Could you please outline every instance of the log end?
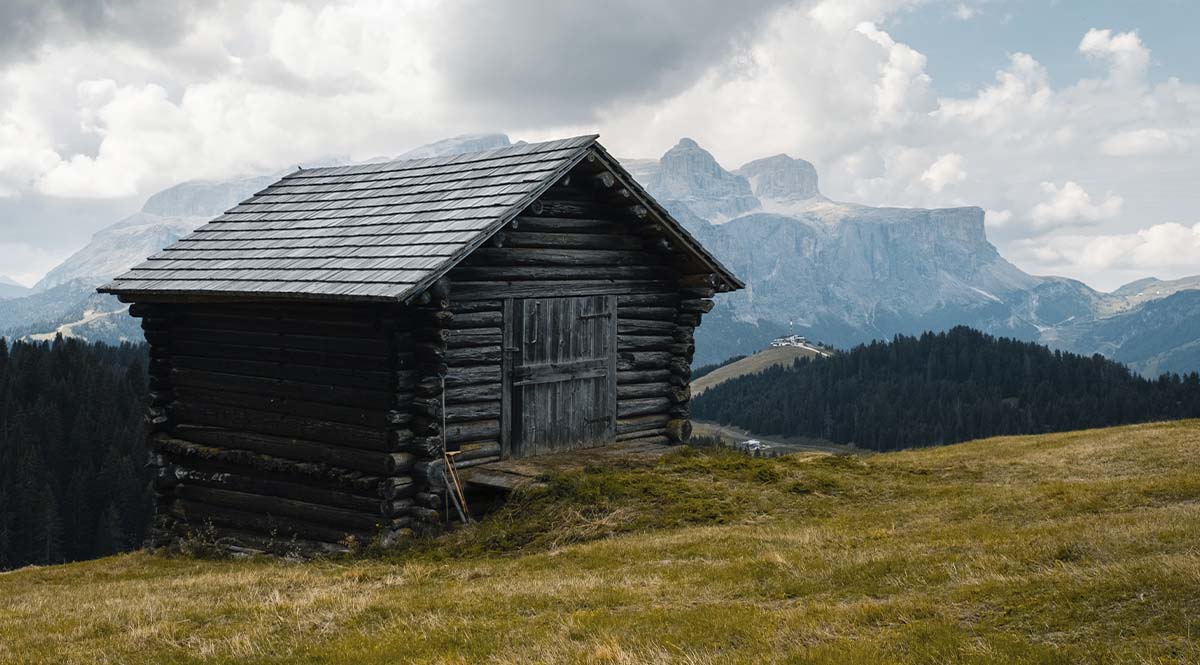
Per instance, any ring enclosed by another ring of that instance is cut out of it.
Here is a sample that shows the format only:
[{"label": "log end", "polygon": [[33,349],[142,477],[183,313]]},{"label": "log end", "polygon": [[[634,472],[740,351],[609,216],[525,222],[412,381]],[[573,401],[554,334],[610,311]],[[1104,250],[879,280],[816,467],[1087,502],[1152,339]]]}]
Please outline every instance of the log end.
[{"label": "log end", "polygon": [[682,419],[673,419],[668,422],[666,428],[666,434],[672,443],[685,443],[689,441],[692,433],[692,425],[690,420]]}]

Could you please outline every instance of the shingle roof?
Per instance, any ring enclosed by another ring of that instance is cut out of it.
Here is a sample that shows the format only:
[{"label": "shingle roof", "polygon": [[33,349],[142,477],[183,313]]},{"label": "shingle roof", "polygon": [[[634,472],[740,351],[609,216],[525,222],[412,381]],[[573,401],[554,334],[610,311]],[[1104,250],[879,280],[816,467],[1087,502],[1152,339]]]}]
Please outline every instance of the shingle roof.
[{"label": "shingle roof", "polygon": [[[420,292],[525,208],[585,156],[598,137],[591,135],[446,157],[297,170],[100,288],[101,292],[121,294],[300,297],[354,300],[401,300]],[[715,261],[700,248],[705,259]]]}]

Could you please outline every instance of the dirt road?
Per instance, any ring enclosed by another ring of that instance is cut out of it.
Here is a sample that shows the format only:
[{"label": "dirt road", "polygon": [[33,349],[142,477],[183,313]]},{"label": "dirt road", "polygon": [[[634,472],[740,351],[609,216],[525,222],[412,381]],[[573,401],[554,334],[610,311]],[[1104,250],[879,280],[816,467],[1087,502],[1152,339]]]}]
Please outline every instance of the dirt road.
[{"label": "dirt road", "polygon": [[719,436],[735,442],[744,441],[748,439],[755,439],[773,448],[782,449],[791,452],[826,452],[836,454],[860,453],[865,452],[850,446],[820,440],[795,437],[771,437],[759,435],[742,429],[704,421],[693,421],[695,436]]}]

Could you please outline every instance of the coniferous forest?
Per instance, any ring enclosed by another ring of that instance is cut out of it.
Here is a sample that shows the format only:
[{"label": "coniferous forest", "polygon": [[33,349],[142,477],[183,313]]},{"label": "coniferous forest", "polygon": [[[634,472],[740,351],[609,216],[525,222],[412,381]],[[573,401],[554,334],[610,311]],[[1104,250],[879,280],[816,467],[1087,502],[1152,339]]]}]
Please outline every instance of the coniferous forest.
[{"label": "coniferous forest", "polygon": [[738,426],[758,434],[813,437],[879,451],[944,444],[999,435],[1043,433],[1185,417],[1200,417],[1200,374],[1166,375],[1151,380],[1135,374],[1123,365],[1098,356],[1087,357],[1048,349],[1038,344],[998,338],[962,326],[943,333],[926,333],[919,337],[899,336],[890,341],[867,344],[828,358],[797,360],[792,367],[776,367],[714,386],[693,399],[693,418]]},{"label": "coniferous forest", "polygon": [[146,349],[144,345],[109,346],[59,338],[52,342],[33,343],[0,341],[0,569],[98,557],[140,546],[152,508],[151,480],[146,470],[143,425],[146,378]]},{"label": "coniferous forest", "polygon": [[[797,360],[791,368],[776,367],[715,386],[693,399],[693,417],[740,426],[760,434],[815,437],[878,451],[943,444],[995,435],[1050,432],[1181,417],[1200,417],[1200,374],[1168,375],[1149,380],[1108,359],[1052,351],[1040,345],[994,337],[963,327],[946,332],[873,343],[827,358]],[[139,547],[152,511],[152,481],[144,466],[145,346],[90,344],[69,339],[37,343],[0,341],[0,569],[92,558]]]}]

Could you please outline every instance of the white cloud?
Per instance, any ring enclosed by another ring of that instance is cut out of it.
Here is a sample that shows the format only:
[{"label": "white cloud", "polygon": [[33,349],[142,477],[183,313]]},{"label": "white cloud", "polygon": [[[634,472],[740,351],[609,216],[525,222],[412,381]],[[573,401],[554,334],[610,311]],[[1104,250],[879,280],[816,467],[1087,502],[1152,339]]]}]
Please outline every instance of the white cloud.
[{"label": "white cloud", "polygon": [[[1136,33],[1094,29],[1081,36],[1076,57],[1100,63],[1096,77],[1058,85],[1033,53],[1009,53],[992,80],[964,93],[934,95],[926,56],[886,28],[925,0],[754,0],[751,11],[715,0],[705,7],[718,12],[716,20],[697,10],[682,18],[670,3],[621,0],[622,11],[568,3],[550,22],[589,29],[549,31],[539,3],[519,3],[499,9],[486,2],[348,0],[331,4],[249,0],[176,21],[170,40],[46,40],[36,54],[0,68],[0,205],[19,196],[80,206],[103,196],[141,198],[179,180],[271,171],[332,155],[363,158],[394,154],[422,142],[464,132],[501,130],[528,140],[599,130],[607,147],[621,156],[657,156],[682,136],[693,136],[729,167],[779,151],[810,159],[821,170],[822,189],[833,198],[877,205],[985,207],[991,237],[1032,271],[1095,274],[1078,252],[1066,263],[1054,247],[1084,224],[1109,237],[1133,234],[1150,219],[1183,219],[1200,205],[1193,181],[1200,157],[1188,147],[1200,134],[1200,88],[1195,81],[1147,79],[1150,52]],[[965,17],[981,3],[956,0],[935,9]],[[17,237],[8,230],[22,222],[0,216],[0,237]],[[1146,158],[1123,164],[1097,155]]]},{"label": "white cloud", "polygon": [[941,156],[935,161],[921,174],[920,178],[933,192],[941,192],[947,185],[965,181],[968,175],[964,167],[965,161],[962,155],[955,153],[949,153]]},{"label": "white cloud", "polygon": [[1013,257],[1022,262],[1031,262],[1046,266],[1053,271],[1073,271],[1099,288],[1110,289],[1125,283],[1148,276],[1170,279],[1196,274],[1196,266],[1200,264],[1200,223],[1189,226],[1177,223],[1163,223],[1139,229],[1131,233],[1109,234],[1090,236],[1074,234],[1053,236],[1021,241],[1014,244]]},{"label": "white cloud", "polygon": [[1143,75],[1150,61],[1150,51],[1145,48],[1136,32],[1113,33],[1110,29],[1090,29],[1083,37],[1078,48],[1080,53],[1101,61],[1106,61],[1109,66],[1112,79],[1122,82],[1133,82]]},{"label": "white cloud", "polygon": [[4,257],[4,261],[0,265],[0,274],[11,278],[19,283],[28,286],[33,285],[48,271],[63,260],[69,252],[51,252],[24,242],[0,241],[0,257]]},{"label": "white cloud", "polygon": [[1050,199],[1038,204],[1030,211],[1030,217],[1037,227],[1044,229],[1056,227],[1089,223],[1113,218],[1120,213],[1123,205],[1123,199],[1111,193],[1106,194],[1104,200],[1094,204],[1091,197],[1079,184],[1069,180],[1061,188],[1050,182],[1042,182],[1042,191],[1050,195]]},{"label": "white cloud", "polygon": [[1018,52],[1009,55],[1009,63],[1007,68],[996,73],[995,83],[978,91],[974,97],[959,99],[948,98],[939,100],[939,107],[935,114],[945,122],[960,125],[974,126],[983,132],[993,134],[1004,131],[1019,134],[1031,127],[1036,127],[1045,123],[1054,99],[1054,93],[1049,84],[1049,76],[1045,68],[1030,55]]},{"label": "white cloud", "polygon": [[959,19],[965,21],[971,20],[973,18],[978,15],[978,10],[964,3],[959,3],[953,12],[954,16]]},{"label": "white cloud", "polygon": [[157,174],[168,173],[195,151],[189,140],[191,131],[180,109],[167,98],[166,90],[154,84],[120,87],[112,80],[83,81],[78,87],[81,108],[80,123],[83,133],[97,135],[101,141],[97,155],[76,154],[57,163],[39,178],[37,184],[39,191],[52,196],[94,198],[130,196],[137,193],[146,180]]},{"label": "white cloud", "polygon": [[0,199],[17,198],[28,192],[41,174],[59,162],[60,156],[50,147],[51,139],[38,125],[35,118],[14,109],[6,113],[0,113]]},{"label": "white cloud", "polygon": [[990,228],[998,229],[1006,226],[1013,220],[1013,213],[1009,210],[997,210],[985,209],[985,224]]},{"label": "white cloud", "polygon": [[894,41],[890,35],[869,22],[864,22],[855,27],[857,31],[884,49],[887,55],[886,61],[878,65],[879,78],[875,86],[876,97],[875,121],[879,127],[900,126],[911,120],[915,115],[932,111],[935,107],[930,88],[931,79],[925,72],[926,56],[908,46]]},{"label": "white cloud", "polygon": [[1190,227],[1177,223],[1165,223],[1151,226],[1130,234],[1096,236],[1088,239],[1079,252],[1077,262],[1094,269],[1131,268],[1152,273],[1171,268],[1180,267],[1193,270],[1200,265],[1200,222]]},{"label": "white cloud", "polygon": [[1100,149],[1103,154],[1120,157],[1161,155],[1173,151],[1182,151],[1188,149],[1188,142],[1181,138],[1173,136],[1161,129],[1153,128],[1147,128],[1122,132],[1110,136],[1101,143]]},{"label": "white cloud", "polygon": [[852,30],[864,21],[877,22],[894,13],[916,6],[928,0],[820,0],[814,4],[808,12],[808,17],[827,33],[842,33]]}]

